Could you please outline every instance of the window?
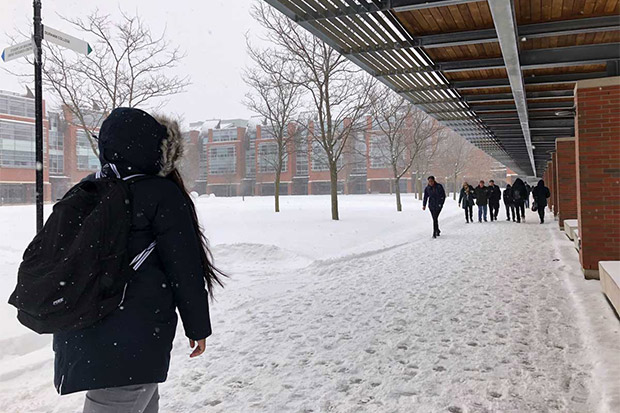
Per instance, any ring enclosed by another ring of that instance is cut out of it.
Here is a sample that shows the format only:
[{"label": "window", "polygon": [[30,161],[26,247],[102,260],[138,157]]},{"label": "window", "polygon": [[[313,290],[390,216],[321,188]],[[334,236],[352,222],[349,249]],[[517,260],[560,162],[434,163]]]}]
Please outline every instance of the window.
[{"label": "window", "polygon": [[236,148],[233,146],[219,146],[215,147],[211,147],[209,153],[209,174],[219,175],[220,174],[230,174],[236,172]]},{"label": "window", "polygon": [[[273,142],[263,143],[259,144],[258,162],[259,164],[259,172],[264,173],[271,173],[275,172],[275,167],[278,161],[278,153],[277,144]],[[282,173],[287,170],[288,156],[284,152],[283,157]]]},{"label": "window", "polygon": [[296,153],[296,176],[308,176],[308,155],[306,151],[298,150]]},{"label": "window", "polygon": [[50,174],[63,174],[64,172],[64,154],[54,154],[50,152],[49,159],[50,164],[49,165],[49,170]]},{"label": "window", "polygon": [[370,167],[373,169],[380,169],[387,168],[388,164],[385,159],[387,154],[386,153],[387,149],[383,140],[381,136],[373,136],[370,141],[370,149],[369,153],[370,163]]},{"label": "window", "polygon": [[200,148],[199,172],[199,180],[207,180],[207,149],[206,147],[208,140],[207,136],[199,138],[201,143]]},{"label": "window", "polygon": [[34,118],[35,116],[35,110],[34,99],[20,96],[6,95],[2,94],[0,97],[0,113],[23,117]]},{"label": "window", "polygon": [[237,127],[232,129],[212,129],[213,137],[213,142],[221,142],[234,141],[238,139],[237,131]]},{"label": "window", "polygon": [[359,174],[365,174],[367,169],[366,164],[366,156],[367,146],[365,141],[365,137],[364,133],[358,133],[354,142],[353,164],[353,168],[352,173]]},{"label": "window", "polygon": [[328,171],[329,169],[327,155],[324,149],[317,141],[313,140],[312,145],[312,171]]},{"label": "window", "polygon": [[89,140],[85,131],[80,128],[77,132],[76,150],[77,158],[77,166],[78,170],[96,170],[99,168],[100,164],[99,160],[93,151]]},{"label": "window", "polygon": [[275,139],[275,134],[272,127],[270,126],[261,126],[261,130],[260,128],[261,134],[261,139]]},{"label": "window", "polygon": [[6,167],[34,169],[35,165],[35,124],[3,121],[0,121],[0,166]]}]

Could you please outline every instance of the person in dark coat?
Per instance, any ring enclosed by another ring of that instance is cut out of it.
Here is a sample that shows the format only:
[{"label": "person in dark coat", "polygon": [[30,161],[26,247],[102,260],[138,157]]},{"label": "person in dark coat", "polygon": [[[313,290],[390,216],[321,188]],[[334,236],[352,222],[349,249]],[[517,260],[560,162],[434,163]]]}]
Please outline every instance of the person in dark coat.
[{"label": "person in dark coat", "polygon": [[507,218],[506,220],[509,221],[511,220],[511,212],[512,214],[512,222],[516,221],[515,212],[515,208],[513,199],[512,188],[508,183],[503,193],[503,199],[505,206]]},{"label": "person in dark coat", "polygon": [[499,212],[501,198],[502,198],[501,190],[499,186],[495,185],[494,180],[490,180],[488,189],[489,193],[488,203],[489,203],[491,221],[497,221],[497,217]]},{"label": "person in dark coat", "polygon": [[525,199],[525,208],[530,208],[530,195],[532,191],[532,187],[526,182],[525,181],[525,186],[527,195]]},{"label": "person in dark coat", "polygon": [[479,222],[482,222],[483,216],[486,223],[487,221],[487,211],[488,197],[489,193],[488,188],[484,184],[484,180],[480,180],[479,185],[475,188],[475,192],[476,203],[478,207],[478,216]]},{"label": "person in dark coat", "polygon": [[527,197],[527,191],[524,182],[518,177],[513,184],[512,188],[513,200],[514,206],[515,204],[517,222],[520,223],[522,218],[525,223],[525,207],[524,209],[525,200]]},{"label": "person in dark coat", "polygon": [[443,206],[446,196],[443,186],[440,183],[436,182],[434,176],[428,176],[428,184],[424,191],[423,206],[423,210],[426,210],[427,202],[433,219],[433,238],[439,236],[441,232],[439,228],[438,218]]},{"label": "person in dark coat", "polygon": [[199,226],[192,200],[183,185],[176,166],[182,155],[182,138],[177,122],[163,117],[155,118],[138,109],[116,108],[102,124],[99,137],[101,171],[85,179],[93,180],[106,176],[127,177],[138,173],[148,176],[130,185],[133,212],[128,251],[132,258],[149,250],[149,245],[156,242],[151,254],[146,257],[127,285],[122,302],[117,309],[95,324],[81,330],[54,334],[53,349],[55,353],[54,384],[61,395],[87,390],[84,412],[156,412],[158,408],[158,383],[164,382],[167,377],[173,340],[176,332],[178,309],[194,358],[205,351],[205,340],[211,333],[209,310],[209,297],[221,274],[209,263],[206,242]]},{"label": "person in dark coat", "polygon": [[539,180],[538,184],[532,191],[533,199],[536,204],[541,224],[543,224],[545,215],[545,209],[547,205],[547,200],[550,196],[550,190],[544,184],[544,180]]},{"label": "person in dark coat", "polygon": [[475,201],[474,192],[474,188],[465,181],[460,191],[459,200],[459,206],[463,208],[465,212],[466,223],[473,222],[473,206]]}]

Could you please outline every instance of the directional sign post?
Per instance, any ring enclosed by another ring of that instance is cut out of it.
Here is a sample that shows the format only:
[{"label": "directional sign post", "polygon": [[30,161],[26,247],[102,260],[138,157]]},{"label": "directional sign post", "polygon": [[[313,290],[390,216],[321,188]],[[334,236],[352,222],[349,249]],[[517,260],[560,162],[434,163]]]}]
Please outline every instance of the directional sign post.
[{"label": "directional sign post", "polygon": [[47,26],[43,26],[43,37],[45,40],[86,55],[90,54],[92,50],[91,46],[86,42]]},{"label": "directional sign post", "polygon": [[29,40],[24,42],[8,47],[4,49],[1,56],[3,61],[6,62],[34,53],[33,40]]},{"label": "directional sign post", "polygon": [[41,15],[41,0],[33,0],[34,14],[33,20],[34,28],[34,36],[29,40],[4,49],[1,56],[3,61],[7,62],[34,53],[35,95],[35,135],[36,183],[35,187],[36,193],[36,221],[37,233],[43,228],[43,201],[44,197],[43,172],[43,119],[42,96],[42,40],[44,39],[50,42],[86,55],[92,51],[91,46],[86,42],[52,28],[43,26]]}]

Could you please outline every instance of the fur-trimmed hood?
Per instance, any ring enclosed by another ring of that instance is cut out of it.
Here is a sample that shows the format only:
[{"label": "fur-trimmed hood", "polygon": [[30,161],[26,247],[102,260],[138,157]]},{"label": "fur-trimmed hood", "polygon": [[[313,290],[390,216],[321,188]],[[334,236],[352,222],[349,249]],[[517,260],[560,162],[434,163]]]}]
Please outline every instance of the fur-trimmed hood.
[{"label": "fur-trimmed hood", "polygon": [[113,163],[123,176],[139,173],[154,175],[166,176],[176,168],[183,154],[183,140],[178,122],[166,116],[160,115],[152,116],[142,110],[133,108],[116,108],[104,121],[100,130],[99,139],[99,155],[102,166],[109,163]]}]

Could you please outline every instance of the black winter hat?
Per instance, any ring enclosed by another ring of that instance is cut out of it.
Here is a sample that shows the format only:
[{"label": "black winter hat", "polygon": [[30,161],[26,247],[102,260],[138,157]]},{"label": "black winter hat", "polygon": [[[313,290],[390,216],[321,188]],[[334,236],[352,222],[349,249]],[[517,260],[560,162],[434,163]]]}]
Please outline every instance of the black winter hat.
[{"label": "black winter hat", "polygon": [[99,137],[99,156],[101,164],[114,163],[117,167],[125,175],[140,173],[155,175],[162,171],[162,145],[168,137],[167,127],[161,124],[153,117],[140,109],[130,108],[116,108],[105,120],[101,127]]}]

